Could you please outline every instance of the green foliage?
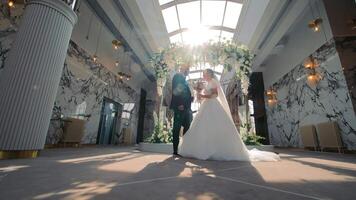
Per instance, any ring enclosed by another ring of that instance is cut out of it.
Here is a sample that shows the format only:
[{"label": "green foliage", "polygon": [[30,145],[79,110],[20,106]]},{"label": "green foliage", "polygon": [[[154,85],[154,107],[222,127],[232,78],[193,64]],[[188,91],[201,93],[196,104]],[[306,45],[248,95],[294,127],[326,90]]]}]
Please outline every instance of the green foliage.
[{"label": "green foliage", "polygon": [[247,145],[255,145],[259,146],[263,144],[261,142],[266,138],[257,135],[255,134],[244,134],[243,136],[242,134],[242,139],[246,146]]},{"label": "green foliage", "polygon": [[152,133],[151,137],[147,139],[147,142],[152,143],[172,143],[173,139],[172,131],[171,129],[167,130],[165,130],[163,124],[161,123],[156,123],[154,128],[154,132]]}]

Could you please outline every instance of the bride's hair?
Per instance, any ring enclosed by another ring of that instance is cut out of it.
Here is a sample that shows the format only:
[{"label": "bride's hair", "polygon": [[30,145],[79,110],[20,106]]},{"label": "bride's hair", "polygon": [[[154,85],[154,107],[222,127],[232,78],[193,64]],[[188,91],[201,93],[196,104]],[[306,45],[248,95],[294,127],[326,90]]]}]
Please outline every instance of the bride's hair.
[{"label": "bride's hair", "polygon": [[209,69],[205,69],[205,70],[209,75],[211,78],[216,79],[217,78],[214,71],[212,69],[208,68]]}]

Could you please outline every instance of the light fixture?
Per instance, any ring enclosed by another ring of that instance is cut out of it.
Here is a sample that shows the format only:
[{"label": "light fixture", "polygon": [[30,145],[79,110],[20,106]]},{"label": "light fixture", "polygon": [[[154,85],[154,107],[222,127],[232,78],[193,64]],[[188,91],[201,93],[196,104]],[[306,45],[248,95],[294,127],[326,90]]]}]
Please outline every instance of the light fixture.
[{"label": "light fixture", "polygon": [[310,28],[315,32],[316,32],[320,31],[321,27],[321,25],[323,21],[321,18],[318,18],[309,22],[308,27]]},{"label": "light fixture", "polygon": [[100,29],[99,34],[97,40],[95,52],[93,57],[93,61],[96,62],[97,62],[98,58],[97,53],[98,53],[99,41],[101,36],[102,30],[102,26],[103,26],[101,22],[100,27]]},{"label": "light fixture", "polygon": [[311,55],[306,59],[305,60],[303,66],[308,70],[307,74],[307,84],[312,87],[316,86],[318,82],[319,82],[321,78],[319,74],[317,73],[316,68],[319,67],[319,62]]},{"label": "light fixture", "polygon": [[117,50],[118,50],[121,45],[122,47],[122,42],[121,42],[117,40],[113,40],[112,43],[114,49]]},{"label": "light fixture", "polygon": [[312,55],[310,56],[306,59],[305,60],[303,64],[304,67],[308,69],[313,69],[319,66],[319,63]]},{"label": "light fixture", "polygon": [[14,6],[14,1],[13,0],[9,0],[8,2],[8,6],[11,8],[15,7]]},{"label": "light fixture", "polygon": [[119,61],[115,61],[115,66],[118,67],[119,65]]},{"label": "light fixture", "polygon": [[119,79],[122,83],[123,79],[126,79],[128,82],[131,78],[131,75],[127,74],[123,72],[118,72]]},{"label": "light fixture", "polygon": [[93,61],[96,63],[98,58],[97,55],[94,55],[93,57]]},{"label": "light fixture", "polygon": [[267,102],[270,107],[272,107],[276,105],[278,101],[277,98],[277,92],[272,88],[271,88],[267,90],[266,93],[267,98]]},{"label": "light fixture", "polygon": [[315,87],[321,79],[320,75],[314,70],[316,69],[311,69],[311,71],[307,77],[307,84],[311,87]]},{"label": "light fixture", "polygon": [[[323,21],[321,17],[317,17],[314,15],[313,6],[312,8],[312,3],[313,2],[309,1],[309,5],[312,17],[312,20],[308,23],[308,27],[314,31],[315,32],[319,32],[321,28],[321,25]],[[317,10],[318,9],[318,5],[316,5]],[[321,14],[319,11],[319,16],[321,16]]]}]

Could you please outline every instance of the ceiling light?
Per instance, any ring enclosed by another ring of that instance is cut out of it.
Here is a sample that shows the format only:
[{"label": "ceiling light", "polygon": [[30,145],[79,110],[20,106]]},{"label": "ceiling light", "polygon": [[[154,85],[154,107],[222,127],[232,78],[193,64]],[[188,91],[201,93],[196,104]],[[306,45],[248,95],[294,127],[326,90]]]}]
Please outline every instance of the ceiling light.
[{"label": "ceiling light", "polygon": [[94,55],[93,57],[93,61],[96,62],[97,62],[98,57],[96,56],[98,55]]},{"label": "ceiling light", "polygon": [[307,78],[307,84],[312,87],[316,86],[321,79],[320,75],[314,72],[314,73],[309,74]]},{"label": "ceiling light", "polygon": [[123,72],[118,72],[119,80],[122,81],[123,79],[130,80],[131,79],[131,75],[127,74]]},{"label": "ceiling light", "polygon": [[309,22],[308,27],[310,28],[315,32],[316,32],[320,31],[321,25],[323,21],[321,18],[318,18]]},{"label": "ceiling light", "polygon": [[112,43],[114,49],[117,50],[118,50],[121,45],[122,47],[122,42],[121,42],[117,40],[113,40]]},{"label": "ceiling light", "polygon": [[14,1],[10,0],[8,2],[8,6],[11,8],[15,7],[14,6]]},{"label": "ceiling light", "polygon": [[311,56],[310,56],[304,61],[303,66],[306,68],[313,69],[319,66],[319,64],[317,60],[318,59],[316,59]]},{"label": "ceiling light", "polygon": [[119,65],[119,61],[115,61],[115,66],[118,67]]}]

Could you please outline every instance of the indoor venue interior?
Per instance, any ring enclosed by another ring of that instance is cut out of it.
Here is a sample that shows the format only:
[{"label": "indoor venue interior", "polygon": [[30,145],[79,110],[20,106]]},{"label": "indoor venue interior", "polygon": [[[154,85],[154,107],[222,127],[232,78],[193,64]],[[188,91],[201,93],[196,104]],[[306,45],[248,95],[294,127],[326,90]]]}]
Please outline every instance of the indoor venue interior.
[{"label": "indoor venue interior", "polygon": [[356,197],[356,0],[0,0],[0,200],[29,199],[91,199],[198,200],[242,199],[251,200],[322,199],[352,200]]}]

